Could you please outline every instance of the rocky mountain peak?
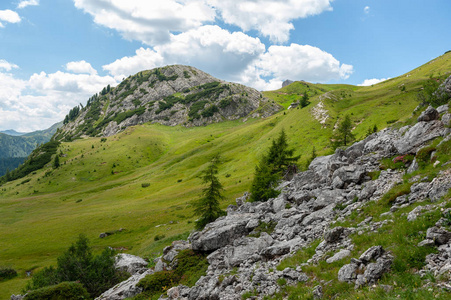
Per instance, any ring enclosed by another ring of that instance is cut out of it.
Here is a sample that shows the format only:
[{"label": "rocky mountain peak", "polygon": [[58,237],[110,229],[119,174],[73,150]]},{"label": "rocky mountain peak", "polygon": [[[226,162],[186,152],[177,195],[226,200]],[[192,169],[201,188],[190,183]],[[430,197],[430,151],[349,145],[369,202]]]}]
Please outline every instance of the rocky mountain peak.
[{"label": "rocky mountain peak", "polygon": [[81,108],[77,107],[66,117],[65,124],[57,136],[58,139],[69,139],[82,136],[111,136],[130,126],[150,122],[171,126],[179,125],[190,126],[199,126],[226,120],[233,120],[245,117],[266,117],[278,111],[280,107],[266,98],[258,91],[240,84],[223,81],[193,67],[178,65],[173,65],[166,67],[143,71],[127,78],[114,88],[106,87],[99,93],[90,98],[86,106]]}]

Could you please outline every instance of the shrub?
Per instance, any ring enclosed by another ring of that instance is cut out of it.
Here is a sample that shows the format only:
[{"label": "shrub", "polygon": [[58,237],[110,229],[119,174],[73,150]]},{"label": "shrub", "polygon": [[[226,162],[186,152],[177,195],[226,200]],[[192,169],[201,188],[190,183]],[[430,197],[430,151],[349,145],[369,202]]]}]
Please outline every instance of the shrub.
[{"label": "shrub", "polygon": [[149,187],[150,185],[150,183],[142,183],[141,187],[142,185],[142,189],[143,188]]},{"label": "shrub", "polygon": [[273,232],[274,232],[275,227],[277,224],[278,223],[274,221],[270,221],[269,223],[259,221],[259,225],[254,229],[254,233],[249,235],[249,236],[254,237],[260,237],[261,233],[264,232],[270,234]]},{"label": "shrub", "polygon": [[75,282],[62,282],[62,283],[55,285],[41,288],[30,292],[25,296],[24,300],[49,300],[47,299],[56,300],[68,300],[91,299],[87,291],[81,283]]},{"label": "shrub", "polygon": [[416,157],[417,161],[420,163],[426,164],[426,163],[430,162],[431,157],[431,153],[436,150],[436,148],[432,146],[427,146],[422,148],[417,152]]},{"label": "shrub", "polygon": [[175,285],[180,279],[178,275],[173,271],[169,271],[163,270],[165,271],[159,271],[147,276],[140,281],[137,285],[138,287],[143,288],[143,290],[149,294],[161,293],[165,291],[169,288]]},{"label": "shrub", "polygon": [[106,248],[100,255],[93,256],[91,248],[88,244],[88,240],[84,235],[80,235],[78,240],[64,253],[57,258],[57,267],[46,267],[41,271],[36,273],[28,284],[25,290],[35,290],[47,286],[56,284],[67,281],[79,281],[86,289],[91,297],[96,297],[119,282],[125,279],[125,274],[116,270],[114,266],[115,262],[113,249]]},{"label": "shrub", "polygon": [[17,276],[17,272],[13,268],[7,267],[0,267],[0,281],[7,280],[7,279],[11,279]]}]

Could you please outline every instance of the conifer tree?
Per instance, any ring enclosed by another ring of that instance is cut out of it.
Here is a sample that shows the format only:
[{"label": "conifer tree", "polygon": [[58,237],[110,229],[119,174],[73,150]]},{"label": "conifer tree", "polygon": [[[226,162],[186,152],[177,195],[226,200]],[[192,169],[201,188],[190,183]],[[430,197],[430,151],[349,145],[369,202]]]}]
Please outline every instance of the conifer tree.
[{"label": "conifer tree", "polygon": [[352,133],[352,122],[349,116],[350,115],[346,115],[342,122],[339,125],[338,130],[337,128],[337,133],[334,137],[334,148],[336,148],[341,145],[346,146],[355,138],[353,134]]},{"label": "conifer tree", "polygon": [[197,230],[202,230],[208,223],[212,222],[226,213],[220,209],[220,200],[224,200],[223,191],[223,187],[219,180],[217,176],[218,172],[218,165],[220,161],[220,155],[214,156],[209,165],[202,173],[202,179],[203,183],[207,185],[203,190],[200,198],[196,201],[194,205],[195,209],[195,215],[201,216],[196,222],[195,226]]},{"label": "conifer tree", "polygon": [[291,165],[295,164],[299,157],[293,157],[294,149],[289,149],[285,132],[283,129],[278,138],[272,141],[272,145],[256,167],[253,181],[251,187],[251,195],[250,202],[259,201],[265,201],[276,196],[280,193],[274,189],[274,185],[279,181],[282,176],[284,171]]},{"label": "conifer tree", "polygon": [[53,168],[56,169],[60,166],[59,157],[59,156],[57,153],[53,162]]}]

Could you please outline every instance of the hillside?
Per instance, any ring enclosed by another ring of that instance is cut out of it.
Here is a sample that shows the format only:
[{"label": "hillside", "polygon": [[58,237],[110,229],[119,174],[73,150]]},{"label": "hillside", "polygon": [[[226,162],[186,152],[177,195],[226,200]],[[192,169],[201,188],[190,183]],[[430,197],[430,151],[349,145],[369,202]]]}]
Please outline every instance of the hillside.
[{"label": "hillside", "polygon": [[[36,270],[54,263],[57,257],[83,231],[98,249],[108,246],[152,259],[157,256],[172,240],[186,238],[193,227],[192,201],[197,198],[202,188],[201,181],[198,177],[213,154],[220,153],[224,159],[219,168],[219,177],[226,190],[226,200],[221,204],[224,209],[249,189],[256,163],[282,129],[286,131],[290,145],[296,149],[295,154],[302,155],[299,164],[304,166],[314,146],[319,156],[334,153],[329,143],[336,123],[345,115],[351,116],[357,140],[365,137],[369,127],[377,126],[379,130],[391,126],[399,127],[413,122],[412,111],[418,106],[417,95],[430,76],[442,77],[451,71],[451,54],[446,54],[407,74],[370,87],[302,83],[296,82],[280,90],[263,93],[267,98],[285,107],[298,100],[304,92],[309,94],[311,103],[303,108],[284,110],[266,118],[252,118],[214,123],[207,126],[169,126],[149,123],[127,127],[115,135],[84,138],[62,142],[59,148],[61,167],[53,170],[50,164],[24,178],[4,184],[0,188],[0,253],[0,261],[17,269],[21,275],[17,278],[0,284],[0,297],[20,291],[27,280],[25,271]],[[87,114],[89,105],[72,121],[67,123],[59,133],[62,139],[88,133],[82,131],[83,114]],[[114,232],[108,238],[98,238],[101,232]],[[106,126],[97,133],[106,134]],[[111,126],[119,130],[115,120]],[[125,127],[127,119],[118,124]],[[167,81],[155,84],[167,85]],[[133,118],[136,122],[140,115]],[[76,134],[75,128],[81,128]]]},{"label": "hillside", "polygon": [[141,72],[124,80],[115,88],[107,87],[97,94],[90,98],[86,106],[82,108],[76,107],[71,111],[64,121],[65,124],[55,138],[68,140],[83,136],[111,136],[130,126],[149,122],[172,126],[180,125],[187,126],[201,126],[226,120],[234,120],[252,115],[252,117],[266,117],[281,109],[276,104],[254,89],[237,84],[225,82],[215,78],[208,74],[192,67],[175,65]]},{"label": "hillside", "polygon": [[49,141],[56,131],[62,124],[61,122],[53,125],[49,129],[28,133],[12,135],[4,133],[0,133],[0,176],[3,176],[7,170],[12,170],[18,167],[25,159],[39,144],[43,144]]}]

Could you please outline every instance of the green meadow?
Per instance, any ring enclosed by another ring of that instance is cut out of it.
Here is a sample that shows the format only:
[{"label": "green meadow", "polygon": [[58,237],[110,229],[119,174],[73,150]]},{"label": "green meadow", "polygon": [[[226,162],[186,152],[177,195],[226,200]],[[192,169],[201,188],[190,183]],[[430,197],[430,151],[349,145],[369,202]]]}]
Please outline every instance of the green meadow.
[{"label": "green meadow", "polygon": [[[61,166],[55,170],[50,165],[25,177],[0,186],[0,266],[11,266],[19,272],[19,276],[11,280],[0,282],[0,299],[8,299],[12,293],[20,293],[27,280],[26,271],[35,271],[55,263],[58,256],[83,232],[87,235],[95,249],[100,250],[107,246],[151,259],[157,256],[172,240],[186,238],[194,228],[192,203],[200,194],[202,186],[199,176],[213,155],[220,153],[222,160],[219,169],[219,178],[224,186],[226,199],[221,205],[224,209],[249,189],[256,163],[268,148],[272,140],[284,129],[297,156],[301,155],[299,165],[304,168],[314,146],[319,156],[333,153],[330,142],[334,127],[345,115],[349,115],[355,127],[353,132],[357,139],[364,138],[368,129],[376,125],[379,130],[391,125],[404,123],[412,116],[412,112],[418,105],[417,96],[428,77],[443,78],[451,72],[451,53],[448,53],[404,75],[373,86],[361,87],[346,85],[332,85],[297,82],[279,90],[263,93],[285,108],[278,113],[265,119],[252,119],[223,122],[202,127],[169,127],[151,123],[128,128],[115,136],[105,138],[88,138],[62,143],[59,148]],[[312,117],[312,109],[321,99],[329,117],[324,126]],[[298,101],[305,92],[309,95],[311,103],[305,108],[286,109],[294,101]],[[104,238],[99,238],[99,234],[105,232],[114,233]]]}]

